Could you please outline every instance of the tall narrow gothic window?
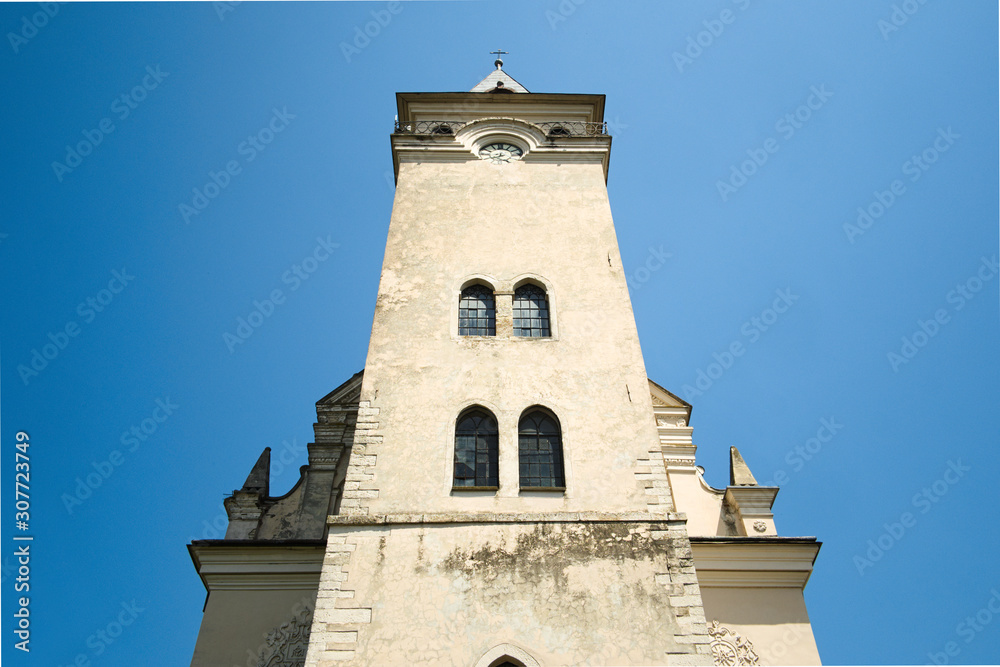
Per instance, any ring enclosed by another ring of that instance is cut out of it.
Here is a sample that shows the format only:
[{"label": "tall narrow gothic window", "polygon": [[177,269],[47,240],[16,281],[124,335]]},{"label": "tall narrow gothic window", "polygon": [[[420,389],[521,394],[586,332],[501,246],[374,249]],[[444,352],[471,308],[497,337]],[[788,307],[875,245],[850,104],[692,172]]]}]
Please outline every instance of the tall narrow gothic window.
[{"label": "tall narrow gothic window", "polygon": [[515,336],[532,337],[550,337],[549,316],[549,309],[545,291],[534,284],[527,284],[515,290],[513,305],[513,324]]},{"label": "tall narrow gothic window", "polygon": [[483,285],[475,284],[464,289],[461,293],[459,308],[459,335],[468,336],[495,336],[495,303],[492,291]]},{"label": "tall narrow gothic window", "polygon": [[554,418],[542,410],[535,410],[523,416],[519,423],[519,466],[521,487],[550,487],[561,488],[565,486],[560,426]]},{"label": "tall narrow gothic window", "polygon": [[475,408],[463,413],[457,421],[455,434],[454,487],[498,487],[498,430],[497,421],[491,413],[480,408]]}]

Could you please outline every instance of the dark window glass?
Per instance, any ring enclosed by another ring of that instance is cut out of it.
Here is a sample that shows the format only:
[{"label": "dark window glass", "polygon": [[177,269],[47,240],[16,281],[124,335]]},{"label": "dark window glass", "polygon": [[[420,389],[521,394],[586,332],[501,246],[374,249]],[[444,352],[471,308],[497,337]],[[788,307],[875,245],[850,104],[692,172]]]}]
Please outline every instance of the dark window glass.
[{"label": "dark window glass", "polygon": [[461,415],[456,425],[455,440],[454,487],[498,487],[498,428],[496,419],[488,411],[475,409]]},{"label": "dark window glass", "polygon": [[555,419],[542,410],[536,410],[522,417],[519,423],[519,466],[521,487],[565,487],[560,428]]},{"label": "dark window glass", "polygon": [[513,319],[514,335],[526,337],[550,337],[548,302],[545,291],[533,284],[527,284],[515,290],[513,305]]},{"label": "dark window glass", "polygon": [[472,336],[495,336],[495,303],[493,293],[488,287],[476,284],[468,287],[462,291],[460,299],[459,318],[459,335]]}]

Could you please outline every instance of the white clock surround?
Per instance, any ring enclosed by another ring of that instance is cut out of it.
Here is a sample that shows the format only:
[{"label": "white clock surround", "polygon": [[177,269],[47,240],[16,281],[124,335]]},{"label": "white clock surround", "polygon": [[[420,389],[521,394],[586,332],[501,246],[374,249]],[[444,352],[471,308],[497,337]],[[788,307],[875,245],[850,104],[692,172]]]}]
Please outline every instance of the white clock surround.
[{"label": "white clock surround", "polygon": [[483,148],[495,144],[511,144],[519,148],[522,154],[515,159],[523,159],[545,141],[545,136],[537,127],[525,122],[508,118],[490,118],[471,122],[460,129],[454,138],[476,157],[480,159],[480,152]]}]

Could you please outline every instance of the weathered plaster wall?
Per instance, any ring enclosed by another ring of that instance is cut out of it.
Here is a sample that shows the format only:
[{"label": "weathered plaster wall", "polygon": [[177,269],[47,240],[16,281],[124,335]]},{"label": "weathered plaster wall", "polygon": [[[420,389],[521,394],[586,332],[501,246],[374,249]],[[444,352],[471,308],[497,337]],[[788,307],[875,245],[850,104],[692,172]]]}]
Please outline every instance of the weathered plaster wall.
[{"label": "weathered plaster wall", "polygon": [[323,580],[319,593],[308,666],[413,664],[469,667],[496,644],[519,646],[542,665],[630,665],[711,664],[696,575],[681,521],[546,521],[531,516],[487,523],[401,523],[365,526],[332,525]]},{"label": "weathered plaster wall", "polygon": [[[654,490],[635,475],[650,472],[637,462],[660,452],[645,371],[620,259],[600,160],[533,163],[531,152],[522,161],[496,166],[468,155],[468,161],[416,163],[402,160],[362,390],[354,452],[359,464],[347,477],[358,488],[346,488],[341,513],[484,511],[670,510],[665,477]],[[497,289],[510,291],[516,277],[538,274],[551,286],[550,303],[558,333],[550,339],[457,337],[457,302],[462,282],[475,275],[491,276]],[[460,409],[477,402],[495,412],[500,424],[500,491],[493,493],[452,492],[454,425]],[[562,424],[567,487],[565,493],[523,493],[518,490],[516,423],[524,410],[537,403],[552,409]]]}]

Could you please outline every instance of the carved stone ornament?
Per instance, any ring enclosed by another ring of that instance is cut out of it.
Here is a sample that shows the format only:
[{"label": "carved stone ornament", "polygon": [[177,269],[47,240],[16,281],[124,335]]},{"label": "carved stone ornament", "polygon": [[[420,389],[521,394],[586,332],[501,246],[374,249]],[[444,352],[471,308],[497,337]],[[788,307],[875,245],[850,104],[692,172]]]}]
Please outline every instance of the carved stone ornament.
[{"label": "carved stone ornament", "polygon": [[723,503],[723,522],[726,528],[727,536],[735,536],[739,534],[736,526],[736,521],[733,509],[728,502],[724,500]]},{"label": "carved stone ornament", "polygon": [[722,626],[715,620],[707,627],[712,639],[710,646],[715,665],[724,666],[751,665],[758,665],[759,657],[755,652],[750,641]]},{"label": "carved stone ornament", "polygon": [[271,630],[266,636],[266,646],[262,647],[258,655],[256,667],[304,667],[312,618],[312,610],[308,609],[291,620]]},{"label": "carved stone ornament", "polygon": [[758,520],[753,523],[753,527],[755,531],[762,533],[767,530],[767,525],[763,520]]}]

